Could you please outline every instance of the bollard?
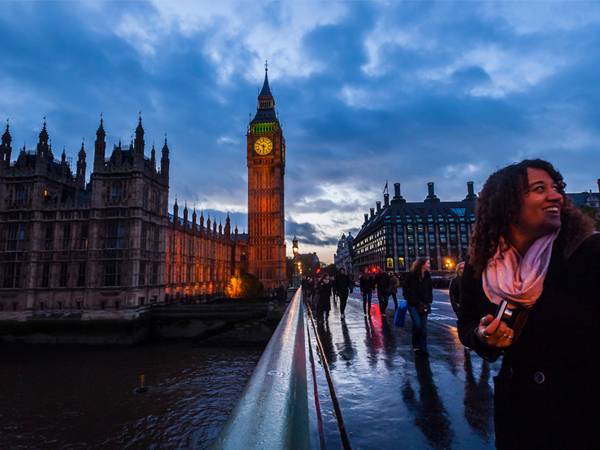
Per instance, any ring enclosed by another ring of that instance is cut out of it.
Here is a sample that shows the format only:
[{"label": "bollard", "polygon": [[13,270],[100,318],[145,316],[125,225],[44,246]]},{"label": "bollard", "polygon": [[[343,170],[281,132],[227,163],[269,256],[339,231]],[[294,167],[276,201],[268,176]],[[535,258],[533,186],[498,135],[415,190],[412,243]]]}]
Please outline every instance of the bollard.
[{"label": "bollard", "polygon": [[134,390],[136,394],[137,393],[143,393],[147,391],[147,387],[145,385],[145,374],[140,374],[138,378],[139,382],[139,386]]}]

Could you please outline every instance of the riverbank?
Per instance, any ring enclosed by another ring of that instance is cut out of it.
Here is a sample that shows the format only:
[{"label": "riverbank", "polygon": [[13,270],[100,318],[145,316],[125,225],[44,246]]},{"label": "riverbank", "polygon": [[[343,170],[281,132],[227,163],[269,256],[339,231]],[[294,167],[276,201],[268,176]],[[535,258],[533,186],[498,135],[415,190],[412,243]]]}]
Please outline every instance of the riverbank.
[{"label": "riverbank", "polygon": [[229,300],[207,304],[174,304],[132,309],[89,311],[33,311],[3,312],[0,316],[0,343],[40,344],[133,345],[148,342],[156,342],[168,340],[190,340],[199,345],[224,345],[229,346],[266,345],[286,307],[274,302]]}]

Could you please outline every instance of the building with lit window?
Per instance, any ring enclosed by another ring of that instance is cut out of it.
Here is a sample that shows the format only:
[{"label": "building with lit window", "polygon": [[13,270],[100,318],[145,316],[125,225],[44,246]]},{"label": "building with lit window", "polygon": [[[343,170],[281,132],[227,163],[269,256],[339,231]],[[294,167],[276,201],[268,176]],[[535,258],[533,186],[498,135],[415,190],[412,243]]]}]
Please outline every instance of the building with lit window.
[{"label": "building with lit window", "polygon": [[354,238],[350,232],[347,236],[343,233],[338,243],[336,252],[334,255],[334,264],[338,270],[344,268],[347,274],[353,274],[352,265],[352,247]]},{"label": "building with lit window", "polygon": [[197,224],[195,211],[190,222],[186,207],[182,219],[175,204],[174,215],[167,214],[169,181],[169,149],[165,138],[160,162],[156,162],[156,150],[152,148],[149,156],[145,155],[144,131],[140,117],[135,133],[135,138],[127,148],[118,142],[107,159],[104,124],[102,119],[96,133],[93,169],[89,182],[85,183],[86,153],[83,143],[80,149],[74,174],[64,151],[59,161],[54,158],[45,121],[35,150],[20,149],[15,162],[11,163],[12,141],[8,125],[2,136],[0,146],[0,311],[59,309],[115,309],[142,305],[171,298],[183,298],[222,292],[228,279],[243,267],[248,236],[230,232],[229,218],[224,227],[215,223],[204,226],[203,219]]},{"label": "building with lit window", "polygon": [[141,116],[129,147],[115,144],[109,157],[106,153],[106,135],[102,118],[96,133],[92,174],[86,184],[86,153],[83,143],[78,153],[75,174],[63,149],[61,160],[55,160],[45,121],[35,150],[21,149],[13,163],[12,138],[8,124],[0,140],[0,311],[59,309],[95,309],[135,307],[158,301],[192,298],[223,293],[231,277],[247,271],[256,276],[269,289],[285,283],[284,198],[285,141],[277,115],[265,68],[264,84],[258,97],[256,116],[248,126],[247,141],[249,234],[232,231],[229,216],[222,225],[200,216],[184,207],[181,218],[176,200],[172,214],[168,214],[170,152],[166,138],[158,162],[154,145],[147,156]]},{"label": "building with lit window", "polygon": [[430,182],[428,186],[428,194],[424,202],[407,202],[400,194],[400,183],[394,184],[394,195],[390,202],[388,192],[384,193],[383,202],[377,201],[375,208],[370,208],[370,213],[364,215],[364,221],[360,230],[353,241],[353,268],[356,275],[366,267],[378,267],[389,271],[406,272],[417,257],[430,257],[432,270],[453,270],[457,262],[464,260],[468,250],[468,245],[475,219],[475,208],[477,197],[474,192],[473,182],[467,182],[467,195],[462,201],[442,201],[435,195],[434,183]]}]

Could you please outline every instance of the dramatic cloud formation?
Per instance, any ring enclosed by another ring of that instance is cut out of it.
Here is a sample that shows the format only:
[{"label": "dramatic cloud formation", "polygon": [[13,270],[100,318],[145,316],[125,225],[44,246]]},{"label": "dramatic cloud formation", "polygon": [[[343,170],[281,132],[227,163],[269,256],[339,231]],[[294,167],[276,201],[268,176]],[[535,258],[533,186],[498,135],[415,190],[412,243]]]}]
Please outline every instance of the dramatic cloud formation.
[{"label": "dramatic cloud formation", "polygon": [[242,231],[246,226],[246,195],[245,134],[262,80],[264,60],[269,59],[271,85],[287,141],[286,197],[287,236],[298,235],[303,251],[317,251],[323,260],[331,260],[335,242],[342,233],[357,230],[367,209],[380,199],[385,182],[401,181],[403,196],[416,202],[426,196],[426,181],[435,181],[437,193],[442,199],[463,199],[468,179],[479,188],[493,169],[525,157],[543,157],[555,163],[565,176],[570,192],[593,188],[598,177],[600,124],[600,64],[600,6],[594,2],[464,2],[458,7],[452,2],[268,2],[260,6],[243,1],[197,2],[4,2],[0,11],[0,113],[10,120],[15,145],[34,147],[44,115],[47,119],[53,146],[74,156],[83,138],[90,158],[100,113],[104,114],[108,143],[129,142],[141,110],[148,144],[161,146],[166,132],[172,153],[170,198],[223,220],[227,211]]}]

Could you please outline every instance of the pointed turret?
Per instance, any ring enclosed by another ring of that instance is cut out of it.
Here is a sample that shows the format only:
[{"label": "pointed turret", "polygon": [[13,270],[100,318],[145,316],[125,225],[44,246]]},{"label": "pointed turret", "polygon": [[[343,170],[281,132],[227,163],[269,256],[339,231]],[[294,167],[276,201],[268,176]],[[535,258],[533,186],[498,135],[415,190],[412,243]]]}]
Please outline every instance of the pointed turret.
[{"label": "pointed turret", "polygon": [[43,128],[39,134],[39,138],[37,146],[37,152],[38,156],[45,158],[50,156],[51,152],[50,151],[49,141],[49,137],[46,126],[46,120],[44,117]]},{"label": "pointed turret", "polygon": [[223,233],[223,228],[221,222],[219,222],[218,229],[218,233],[220,237]]},{"label": "pointed turret", "polygon": [[175,199],[175,202],[173,208],[173,223],[176,224],[178,223],[178,212],[179,208],[177,203],[177,199]]},{"label": "pointed turret", "polygon": [[10,164],[12,149],[11,145],[12,139],[9,129],[9,123],[7,119],[6,128],[1,138],[0,151],[0,165],[3,167],[8,167]]},{"label": "pointed turret", "polygon": [[101,113],[100,119],[100,123],[96,133],[96,138],[94,148],[94,171],[97,171],[103,168],[105,163],[105,153],[106,145],[105,138],[106,134],[103,125],[103,118]]},{"label": "pointed turret", "polygon": [[183,215],[183,219],[184,225],[187,225],[188,219],[188,213],[187,202],[185,202],[184,206]]},{"label": "pointed turret", "polygon": [[226,218],[224,231],[225,233],[225,237],[229,240],[231,233],[231,221],[229,215],[229,213],[227,213],[227,217]]},{"label": "pointed turret", "polygon": [[268,66],[265,62],[265,76],[262,88],[258,96],[257,103],[257,113],[251,123],[272,122],[277,121],[275,110],[275,101],[270,89],[268,78]]},{"label": "pointed turret", "polygon": [[155,170],[156,170],[156,153],[154,145],[154,143],[151,150],[151,155],[150,160],[152,169]]},{"label": "pointed turret", "polygon": [[62,164],[66,164],[66,151],[64,147],[63,146],[63,150],[61,156],[61,162]]},{"label": "pointed turret", "polygon": [[193,208],[192,217],[192,229],[195,233],[196,229],[197,221],[197,216],[195,208]]},{"label": "pointed turret", "polygon": [[84,147],[84,142],[82,141],[81,147],[78,155],[76,177],[77,183],[82,189],[85,188],[85,183],[86,161],[86,153]]},{"label": "pointed turret", "polygon": [[204,227],[204,218],[202,210],[201,213],[199,221],[199,224],[201,231]]},{"label": "pointed turret", "polygon": [[134,154],[138,157],[142,157],[143,159],[145,143],[144,138],[144,130],[142,124],[141,112],[139,115],[138,124],[135,131]]},{"label": "pointed turret", "polygon": [[167,142],[166,133],[164,143],[162,150],[161,165],[161,174],[168,182],[169,176],[169,167],[170,163],[169,156],[169,148]]}]

